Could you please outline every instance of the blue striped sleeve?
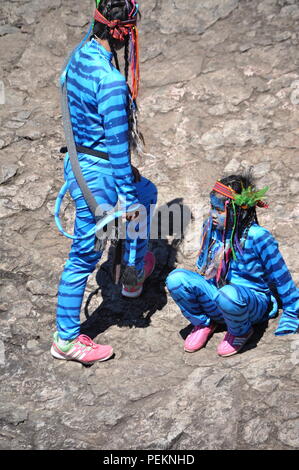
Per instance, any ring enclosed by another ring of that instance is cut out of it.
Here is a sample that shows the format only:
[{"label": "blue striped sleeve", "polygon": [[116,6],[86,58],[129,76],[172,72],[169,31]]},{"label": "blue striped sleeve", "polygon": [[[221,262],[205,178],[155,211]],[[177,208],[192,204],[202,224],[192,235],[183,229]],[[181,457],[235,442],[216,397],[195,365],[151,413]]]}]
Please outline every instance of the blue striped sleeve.
[{"label": "blue striped sleeve", "polygon": [[103,116],[103,120],[105,132],[106,144],[113,173],[119,198],[123,208],[133,210],[138,210],[139,203],[130,161],[129,140],[128,109],[128,90],[126,82],[123,76],[118,72],[113,70],[109,73],[107,73],[101,81],[97,91],[98,113]]},{"label": "blue striped sleeve", "polygon": [[268,230],[262,228],[262,233],[255,241],[254,249],[261,260],[264,268],[269,279],[275,286],[282,302],[283,312],[276,330],[275,335],[283,335],[291,333],[296,333],[299,327],[299,291],[295,284],[284,260],[279,250],[278,243]]}]

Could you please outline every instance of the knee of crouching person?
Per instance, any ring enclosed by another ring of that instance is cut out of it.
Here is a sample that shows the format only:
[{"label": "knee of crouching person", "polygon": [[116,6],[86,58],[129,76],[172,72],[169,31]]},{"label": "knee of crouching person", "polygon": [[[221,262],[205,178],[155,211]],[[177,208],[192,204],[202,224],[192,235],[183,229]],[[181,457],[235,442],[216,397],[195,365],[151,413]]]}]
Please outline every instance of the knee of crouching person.
[{"label": "knee of crouching person", "polygon": [[171,292],[179,287],[179,286],[184,285],[186,286],[188,283],[189,277],[188,279],[188,274],[189,274],[187,270],[179,269],[174,269],[168,276],[166,280],[166,285],[169,291],[170,292]]},{"label": "knee of crouching person", "polygon": [[217,296],[215,300],[219,308],[223,311],[234,313],[235,312],[237,313],[241,309],[246,307],[246,303],[242,297],[238,289],[231,285],[226,285],[220,289]]},{"label": "knee of crouching person", "polygon": [[170,273],[166,279],[166,286],[170,293],[175,287],[176,287],[180,284],[179,275],[178,271],[177,273],[177,268]]}]

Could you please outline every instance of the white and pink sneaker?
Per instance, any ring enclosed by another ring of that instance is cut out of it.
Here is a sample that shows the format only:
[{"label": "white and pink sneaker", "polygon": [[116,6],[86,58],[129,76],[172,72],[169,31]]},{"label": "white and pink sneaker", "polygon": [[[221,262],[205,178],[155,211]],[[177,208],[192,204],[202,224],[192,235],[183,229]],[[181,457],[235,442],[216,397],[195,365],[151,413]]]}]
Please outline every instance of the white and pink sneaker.
[{"label": "white and pink sneaker", "polygon": [[80,335],[75,339],[71,341],[61,341],[58,336],[57,331],[54,335],[54,340],[51,349],[51,353],[54,358],[65,360],[72,360],[80,362],[84,364],[92,364],[97,361],[104,361],[110,358],[113,354],[113,350],[111,346],[107,345],[101,345],[94,342],[88,336],[84,335]]},{"label": "white and pink sneaker", "polygon": [[218,355],[222,356],[223,357],[231,356],[239,352],[244,346],[248,341],[252,335],[254,331],[255,330],[251,329],[250,330],[246,335],[240,336],[235,336],[228,332],[226,334],[223,340],[222,341],[218,346],[217,351]]},{"label": "white and pink sneaker", "polygon": [[144,259],[144,270],[143,274],[135,286],[133,286],[123,285],[122,291],[122,295],[125,297],[132,298],[136,298],[140,296],[143,290],[143,285],[146,279],[151,275],[154,270],[156,262],[155,255],[151,252],[147,252]]}]

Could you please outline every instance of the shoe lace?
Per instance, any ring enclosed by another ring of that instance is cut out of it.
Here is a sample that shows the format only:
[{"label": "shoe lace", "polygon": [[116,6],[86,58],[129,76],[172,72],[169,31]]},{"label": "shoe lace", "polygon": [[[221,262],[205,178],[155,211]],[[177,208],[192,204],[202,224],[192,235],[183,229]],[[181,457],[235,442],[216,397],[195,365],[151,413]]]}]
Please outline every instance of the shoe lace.
[{"label": "shoe lace", "polygon": [[86,346],[93,348],[93,349],[96,348],[97,344],[94,342],[93,342],[91,338],[85,335],[80,335],[78,338],[78,342],[85,345]]}]

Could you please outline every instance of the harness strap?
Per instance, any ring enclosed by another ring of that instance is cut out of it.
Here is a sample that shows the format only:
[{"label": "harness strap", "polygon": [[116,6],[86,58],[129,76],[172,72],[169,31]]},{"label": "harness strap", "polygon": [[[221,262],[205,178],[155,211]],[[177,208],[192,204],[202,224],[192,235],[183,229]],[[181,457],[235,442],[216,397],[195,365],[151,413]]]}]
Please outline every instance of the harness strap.
[{"label": "harness strap", "polygon": [[[109,157],[107,153],[93,149],[86,147],[78,145],[76,145],[76,149],[78,153],[81,153],[104,159],[109,161]],[[61,147],[60,152],[64,154],[68,152],[68,148],[66,147]]]}]

